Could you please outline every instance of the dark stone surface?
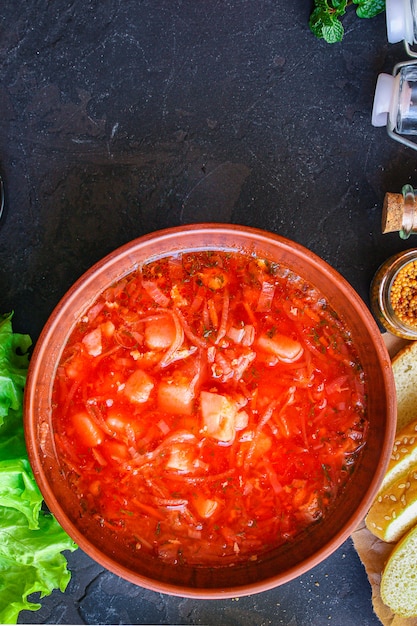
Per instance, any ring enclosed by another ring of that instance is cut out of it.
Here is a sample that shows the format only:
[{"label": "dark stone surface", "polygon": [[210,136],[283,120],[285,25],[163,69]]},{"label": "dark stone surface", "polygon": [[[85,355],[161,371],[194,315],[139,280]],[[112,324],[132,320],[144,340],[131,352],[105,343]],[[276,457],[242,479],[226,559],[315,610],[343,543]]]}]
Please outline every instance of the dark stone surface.
[{"label": "dark stone surface", "polygon": [[[298,241],[320,255],[348,279],[368,304],[369,283],[379,264],[395,251],[416,245],[413,240],[401,241],[397,234],[381,235],[381,202],[386,191],[398,192],[407,181],[416,186],[416,152],[389,139],[384,129],[373,129],[370,120],[375,83],[379,71],[391,72],[396,62],[406,59],[403,45],[387,45],[384,14],[370,20],[359,20],[351,10],[344,18],[346,34],[342,43],[331,46],[314,38],[307,25],[312,4],[303,0],[228,0],[209,2],[181,0],[2,0],[0,11],[0,168],[6,187],[6,213],[0,223],[0,310],[15,310],[14,330],[30,333],[35,341],[55,305],[74,281],[95,262],[121,244],[156,229],[205,220],[239,223],[267,229]],[[66,594],[52,593],[38,613],[21,613],[21,623],[74,623],[193,624],[317,626],[378,625],[372,610],[371,588],[350,540],[311,573],[279,588],[245,599],[203,602],[159,595],[136,587],[104,571],[79,551],[68,557],[73,576]]]},{"label": "dark stone surface", "polygon": [[250,626],[372,626],[381,624],[373,613],[370,598],[370,586],[350,539],[341,548],[319,566],[294,581],[276,589],[244,598],[204,601],[167,596],[139,588],[116,577],[95,564],[85,555],[79,551],[68,556],[73,575],[65,594],[55,592],[43,601],[43,608],[33,614],[26,611],[21,613],[20,623],[83,624],[136,624]]}]

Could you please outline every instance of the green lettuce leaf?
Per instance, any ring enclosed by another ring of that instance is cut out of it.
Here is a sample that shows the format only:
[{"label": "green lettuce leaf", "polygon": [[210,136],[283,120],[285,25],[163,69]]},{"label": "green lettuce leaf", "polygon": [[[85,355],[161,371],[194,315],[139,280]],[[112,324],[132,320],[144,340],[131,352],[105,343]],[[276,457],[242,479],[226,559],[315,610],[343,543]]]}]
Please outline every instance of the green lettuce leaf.
[{"label": "green lettuce leaf", "polygon": [[38,519],[43,500],[42,496],[33,478],[33,475],[28,461],[24,458],[8,460],[0,460],[0,514],[1,512],[1,507],[9,507],[21,512],[26,518],[29,529],[36,529],[38,526]]},{"label": "green lettuce leaf", "polygon": [[10,408],[16,411],[21,411],[22,407],[23,391],[26,378],[29,358],[28,351],[32,343],[29,336],[12,332],[12,313],[0,316],[0,426],[4,424],[4,419],[8,414]]},{"label": "green lettuce leaf", "polygon": [[16,510],[0,507],[0,623],[9,624],[15,624],[21,610],[38,610],[42,604],[29,601],[28,596],[33,593],[39,593],[41,598],[52,593],[54,589],[58,588],[63,592],[66,588],[71,575],[67,568],[67,563],[62,551],[76,549],[75,545],[58,524],[53,516],[41,510],[38,520],[38,529],[34,530],[29,529],[26,517]]},{"label": "green lettuce leaf", "polygon": [[53,516],[42,509],[43,499],[35,480],[28,460],[24,437],[23,422],[23,397],[29,361],[28,351],[31,345],[30,336],[12,333],[12,314],[0,315],[0,624],[15,624],[21,610],[37,610],[42,605],[29,599],[30,594],[37,593],[41,598],[57,589],[64,591],[70,579],[67,563],[62,551],[78,548],[59,525]]}]

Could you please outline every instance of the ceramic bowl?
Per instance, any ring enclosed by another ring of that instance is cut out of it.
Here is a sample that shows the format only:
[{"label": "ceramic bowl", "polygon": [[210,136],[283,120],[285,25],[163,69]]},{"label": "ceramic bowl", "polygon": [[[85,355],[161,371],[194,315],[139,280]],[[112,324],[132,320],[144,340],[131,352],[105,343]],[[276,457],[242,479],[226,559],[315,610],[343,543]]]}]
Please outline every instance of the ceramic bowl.
[{"label": "ceramic bowl", "polygon": [[[389,356],[376,323],[366,306],[351,286],[328,264],[299,244],[268,232],[236,225],[212,224],[198,224],[155,232],[135,240],[114,251],[87,271],[68,291],[53,311],[37,342],[31,359],[26,389],[24,416],[27,447],[34,473],[47,505],[62,526],[82,550],[110,571],[144,588],[177,596],[210,599],[244,596],[273,588],[302,575],[332,554],[350,535],[363,519],[374,498],[385,471],[391,451],[395,430],[395,391]],[[62,474],[56,455],[51,417],[51,393],[55,370],[65,343],[77,320],[103,290],[115,281],[146,261],[173,253],[203,249],[242,250],[284,264],[321,291],[349,328],[368,381],[368,407],[369,431],[365,448],[353,480],[348,483],[334,511],[305,536],[270,552],[258,560],[217,568],[183,566],[176,568],[144,554],[139,558],[124,549],[106,528],[102,528],[80,512],[78,502]]]}]

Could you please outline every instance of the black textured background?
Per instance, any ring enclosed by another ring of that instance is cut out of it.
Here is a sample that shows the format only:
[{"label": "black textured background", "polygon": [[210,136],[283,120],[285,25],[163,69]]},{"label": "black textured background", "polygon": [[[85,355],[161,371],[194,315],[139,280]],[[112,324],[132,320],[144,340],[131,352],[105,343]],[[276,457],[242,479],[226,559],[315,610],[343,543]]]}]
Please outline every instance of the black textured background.
[{"label": "black textured background", "polygon": [[[379,264],[397,250],[415,246],[415,240],[401,241],[397,234],[381,235],[381,203],[386,191],[399,192],[405,182],[417,186],[416,152],[388,138],[385,130],[372,128],[370,119],[377,73],[392,72],[395,63],[406,59],[404,46],[387,44],[384,14],[370,20],[360,20],[350,9],[344,20],[346,33],[342,44],[329,45],[314,38],[307,25],[313,3],[297,0],[1,0],[0,11],[0,169],[6,186],[6,214],[0,222],[0,311],[14,310],[14,329],[37,338],[50,313],[70,285],[97,260],[125,242],[156,229],[199,221],[232,222],[268,229],[304,244],[340,271],[368,303],[369,284]],[[164,596],[138,588],[103,570],[79,551],[68,557],[73,576],[66,593],[55,592],[37,613],[22,612],[21,623],[106,624],[190,624],[318,626],[366,626],[380,623],[372,612],[371,588],[350,540],[313,571],[282,587],[249,598],[205,602]]]}]

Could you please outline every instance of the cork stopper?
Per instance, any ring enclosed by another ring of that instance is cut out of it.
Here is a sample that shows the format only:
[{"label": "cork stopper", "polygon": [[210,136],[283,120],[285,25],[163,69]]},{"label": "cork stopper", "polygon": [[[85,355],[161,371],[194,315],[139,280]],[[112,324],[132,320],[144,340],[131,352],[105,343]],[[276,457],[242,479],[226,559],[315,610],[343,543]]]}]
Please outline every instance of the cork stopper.
[{"label": "cork stopper", "polygon": [[404,205],[404,196],[400,193],[386,193],[384,199],[382,211],[382,233],[386,233],[400,231],[403,225]]}]

